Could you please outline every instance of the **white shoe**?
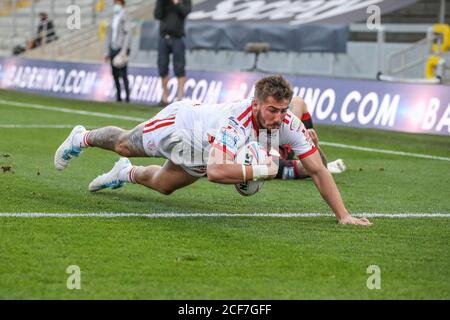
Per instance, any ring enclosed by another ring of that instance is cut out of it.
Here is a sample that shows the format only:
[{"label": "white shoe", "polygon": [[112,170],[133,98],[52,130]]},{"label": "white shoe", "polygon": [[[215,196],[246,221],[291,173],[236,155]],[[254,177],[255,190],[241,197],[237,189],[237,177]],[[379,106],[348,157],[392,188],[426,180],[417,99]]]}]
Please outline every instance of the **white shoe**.
[{"label": "white shoe", "polygon": [[120,172],[126,168],[131,166],[131,163],[129,159],[122,156],[115,164],[112,169],[108,172],[97,177],[90,183],[88,188],[90,192],[94,192],[102,189],[109,188],[116,189],[121,187],[127,182],[120,179]]},{"label": "white shoe", "polygon": [[87,130],[82,126],[77,124],[72,130],[68,137],[65,140],[59,147],[56,152],[54,158],[54,164],[57,170],[63,170],[69,163],[74,157],[78,157],[82,152],[81,147],[74,144],[74,137],[80,134],[84,134]]},{"label": "white shoe", "polygon": [[346,166],[342,159],[337,159],[337,160],[330,162],[327,165],[328,170],[333,174],[336,174],[344,172],[346,170]]}]

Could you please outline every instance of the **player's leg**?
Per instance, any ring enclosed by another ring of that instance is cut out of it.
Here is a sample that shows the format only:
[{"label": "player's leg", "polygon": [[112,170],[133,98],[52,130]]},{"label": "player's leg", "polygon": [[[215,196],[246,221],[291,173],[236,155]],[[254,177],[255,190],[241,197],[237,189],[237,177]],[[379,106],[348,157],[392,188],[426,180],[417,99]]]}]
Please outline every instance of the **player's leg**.
[{"label": "player's leg", "polygon": [[127,66],[125,66],[120,70],[121,76],[121,77],[123,80],[125,91],[126,96],[125,100],[128,104],[130,101],[130,93],[129,86],[128,75]]},{"label": "player's leg", "polygon": [[296,116],[301,120],[311,137],[316,146],[320,145],[319,144],[317,136],[315,132],[313,123],[312,118],[308,110],[306,103],[302,99],[298,97],[294,97],[292,100],[290,109],[294,114]]},{"label": "player's leg", "polygon": [[298,97],[294,97],[292,100],[290,110],[302,121],[306,128],[307,129],[313,129],[313,125],[311,115],[310,115],[306,104],[302,98]]},{"label": "player's leg", "polygon": [[[115,145],[111,143],[107,146],[108,140],[103,138],[102,131],[93,131],[87,140],[91,143],[104,148],[114,148],[117,153],[127,156],[132,155],[155,156],[170,159],[173,154],[173,149],[180,143],[179,139],[174,133],[175,128],[173,119],[179,103],[177,103],[164,109],[153,118],[147,122],[137,127],[129,133],[119,135],[118,141]],[[199,178],[195,170],[191,173],[189,168],[185,169],[177,165],[172,161],[167,161],[163,166],[155,165],[143,167],[139,166],[133,166],[127,158],[121,158],[108,173],[102,175],[93,180],[89,186],[89,191],[95,191],[110,187],[115,188],[121,187],[124,183],[128,182],[140,184],[164,194],[169,194],[178,189],[192,183]]]},{"label": "player's leg", "polygon": [[184,170],[180,166],[176,165],[168,159],[163,166],[155,165],[145,166],[132,166],[130,162],[127,158],[120,158],[109,172],[99,176],[92,181],[89,185],[89,190],[92,192],[107,188],[115,189],[121,187],[126,183],[133,183],[142,185],[166,195],[173,193],[176,190],[195,182],[198,178],[190,175]]},{"label": "player's leg", "polygon": [[147,156],[144,150],[142,140],[142,135],[144,123],[129,131],[118,127],[110,126],[88,131],[81,125],[76,126],[65,140],[60,146],[55,153],[54,160],[55,167],[59,170],[64,169],[74,157],[78,157],[82,152],[84,148],[91,147],[96,147],[116,152],[120,155],[127,157],[136,157]]},{"label": "player's leg", "polygon": [[[338,159],[334,161],[326,163],[328,162],[324,153],[319,146],[319,143],[317,135],[314,129],[313,122],[308,110],[306,103],[300,97],[294,97],[291,104],[292,105],[291,110],[304,124],[317,147],[323,163],[328,169],[332,173],[343,173],[346,169],[346,165],[342,159]],[[298,170],[300,178],[307,177],[309,176],[308,172],[302,167]],[[280,169],[280,177],[282,171]]]},{"label": "player's leg", "polygon": [[168,90],[168,86],[169,78],[166,74],[166,76],[161,76],[161,82],[163,93],[162,92],[161,105],[164,106],[165,106],[169,104],[168,99],[169,92]]},{"label": "player's leg", "polygon": [[161,103],[167,106],[168,102],[168,80],[169,82],[168,74],[169,70],[170,52],[170,48],[169,43],[170,39],[165,39],[164,37],[160,37],[158,48],[157,62],[158,70],[161,81],[162,91],[163,91],[162,96]]},{"label": "player's leg", "polygon": [[[128,75],[128,68],[126,63],[125,65],[121,71],[121,75],[123,79],[124,87],[125,87],[126,99],[125,101],[128,103],[130,102],[130,93]],[[126,54],[127,54],[128,57],[130,54],[130,49],[128,49]]]},{"label": "player's leg", "polygon": [[131,130],[125,130],[121,128],[113,126],[110,126],[92,130],[85,133],[83,141],[84,141],[84,147],[96,147],[113,151],[122,156],[127,157],[143,157],[147,156],[144,150],[142,139],[143,130],[145,123],[142,123]]},{"label": "player's leg", "polygon": [[177,77],[178,84],[177,97],[178,102],[184,98],[184,86],[186,82],[186,77]]},{"label": "player's leg", "polygon": [[112,66],[112,73],[116,89],[116,100],[117,102],[121,102],[122,100],[121,96],[121,92],[120,75],[120,69],[116,68],[117,67]]},{"label": "player's leg", "polygon": [[[302,179],[310,177],[309,173],[303,166],[300,160],[285,160],[279,159],[279,167],[278,172],[276,176],[277,179]],[[328,169],[333,174],[345,172],[346,168],[345,164],[342,159],[338,159],[334,161],[327,164],[326,161],[324,164]],[[322,162],[324,161],[322,156]]]},{"label": "player's leg", "polygon": [[113,59],[119,54],[120,50],[112,49],[110,49],[109,54],[110,58],[110,62],[113,78],[115,84],[116,92],[116,99],[117,103],[122,101],[121,96],[121,86],[120,81],[121,73],[120,69],[114,66],[113,63]]},{"label": "player's leg", "polygon": [[182,168],[171,161],[167,160],[162,167],[158,166],[136,167],[133,178],[135,183],[140,184],[166,195],[170,194],[176,190],[191,184],[199,179],[199,177],[195,177],[190,175]]},{"label": "player's leg", "polygon": [[186,76],[185,67],[186,63],[185,58],[185,44],[183,38],[173,39],[173,63],[174,73],[178,80],[178,84],[177,99],[179,100],[183,99],[184,95],[184,87],[186,79],[185,76]]}]

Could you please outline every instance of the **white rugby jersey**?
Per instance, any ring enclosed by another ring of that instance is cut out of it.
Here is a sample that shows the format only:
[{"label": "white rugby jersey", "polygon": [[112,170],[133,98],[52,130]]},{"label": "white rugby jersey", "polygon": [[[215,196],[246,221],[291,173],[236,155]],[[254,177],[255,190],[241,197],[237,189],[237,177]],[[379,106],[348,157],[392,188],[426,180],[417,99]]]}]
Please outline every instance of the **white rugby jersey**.
[{"label": "white rugby jersey", "polygon": [[[252,113],[252,99],[246,99],[238,102],[207,105],[209,104],[196,104],[191,101],[184,101],[180,104],[176,113],[175,122],[175,129],[178,135],[182,137],[184,141],[190,141],[196,152],[202,151],[203,156],[201,162],[196,165],[207,164],[207,157],[211,146],[219,149],[234,159],[239,149],[249,142],[258,139],[259,129]],[[278,135],[279,145],[290,144],[296,156],[300,159],[304,158],[314,153],[317,149],[302,123],[289,109],[278,131],[272,129],[271,136]]]}]

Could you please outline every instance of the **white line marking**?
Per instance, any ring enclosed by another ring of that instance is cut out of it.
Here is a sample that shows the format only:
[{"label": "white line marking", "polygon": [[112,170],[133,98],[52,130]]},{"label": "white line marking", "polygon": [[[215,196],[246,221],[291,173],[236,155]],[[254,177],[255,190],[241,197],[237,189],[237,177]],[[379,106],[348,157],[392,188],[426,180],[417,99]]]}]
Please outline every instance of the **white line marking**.
[{"label": "white line marking", "polygon": [[[17,106],[18,107],[39,109],[40,110],[52,111],[85,115],[90,116],[95,116],[105,118],[109,118],[133,121],[142,122],[149,119],[117,115],[108,114],[104,113],[94,112],[57,107],[50,107],[42,105],[26,103],[15,102],[6,100],[0,100],[0,104]],[[372,152],[389,154],[412,157],[436,160],[450,161],[450,158],[446,157],[435,156],[424,154],[411,153],[405,152],[371,148],[343,144],[321,141],[321,144],[340,148],[357,150],[360,151]]]},{"label": "white line marking", "polygon": [[[108,218],[127,217],[163,218],[186,218],[209,217],[263,217],[286,218],[328,217],[334,217],[334,214],[316,213],[235,213],[193,213],[170,212],[166,213],[152,213],[148,214],[142,213],[0,213],[0,217],[34,218],[63,218],[86,217]],[[352,213],[352,216],[372,218],[450,218],[450,213]]]},{"label": "white line marking", "polygon": [[319,143],[323,145],[331,146],[341,148],[357,150],[361,151],[381,153],[412,157],[430,159],[437,160],[450,161],[450,158],[446,157],[434,156],[430,155],[413,153],[398,151],[379,149],[349,145],[329,142],[323,142],[325,141]]},{"label": "white line marking", "polygon": [[67,113],[79,114],[83,115],[100,117],[105,118],[109,118],[125,120],[142,122],[148,119],[118,115],[109,114],[105,113],[94,112],[57,107],[50,107],[42,105],[25,103],[16,102],[4,100],[0,100],[0,104],[25,108],[29,108],[49,111],[53,111]]}]

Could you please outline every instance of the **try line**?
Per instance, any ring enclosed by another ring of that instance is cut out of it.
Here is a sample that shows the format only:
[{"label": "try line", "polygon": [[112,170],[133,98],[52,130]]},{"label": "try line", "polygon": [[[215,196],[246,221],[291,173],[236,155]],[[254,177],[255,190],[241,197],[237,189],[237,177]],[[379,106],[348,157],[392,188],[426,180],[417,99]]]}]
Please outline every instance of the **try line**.
[{"label": "try line", "polygon": [[[156,218],[195,218],[210,217],[214,218],[229,217],[233,218],[242,217],[259,217],[282,218],[298,218],[321,217],[334,217],[334,214],[318,213],[235,213],[185,213],[179,212],[157,213],[106,213],[42,213],[34,212],[32,213],[0,213],[0,217],[29,218],[77,218],[81,217],[86,218],[110,218],[133,217]],[[450,213],[352,213],[352,215],[356,217],[379,218],[450,218]]]}]

